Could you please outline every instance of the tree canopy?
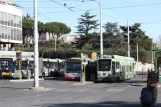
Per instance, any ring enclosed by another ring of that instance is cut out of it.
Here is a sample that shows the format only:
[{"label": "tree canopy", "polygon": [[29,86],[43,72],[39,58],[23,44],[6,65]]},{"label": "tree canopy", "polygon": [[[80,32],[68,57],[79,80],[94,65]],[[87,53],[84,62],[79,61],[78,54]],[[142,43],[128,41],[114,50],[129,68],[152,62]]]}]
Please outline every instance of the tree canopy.
[{"label": "tree canopy", "polygon": [[88,32],[94,29],[98,29],[97,28],[99,24],[97,24],[97,21],[99,20],[96,20],[92,19],[96,17],[96,15],[91,15],[89,11],[88,11],[86,12],[82,15],[81,14],[81,18],[78,19],[78,23],[79,25],[77,27],[77,33],[80,34],[87,35],[90,33]]},{"label": "tree canopy", "polygon": [[[47,32],[52,33],[56,35],[58,36],[56,37],[59,37],[64,34],[67,34],[71,32],[71,30],[66,24],[59,22],[50,22],[44,23],[40,21],[38,21],[38,33],[40,34],[45,33]],[[29,36],[33,36],[34,29],[33,31],[34,23],[33,19],[28,13],[25,17],[24,15],[22,21],[23,27],[22,25],[23,34],[23,38],[27,37],[26,36],[26,35]]]}]

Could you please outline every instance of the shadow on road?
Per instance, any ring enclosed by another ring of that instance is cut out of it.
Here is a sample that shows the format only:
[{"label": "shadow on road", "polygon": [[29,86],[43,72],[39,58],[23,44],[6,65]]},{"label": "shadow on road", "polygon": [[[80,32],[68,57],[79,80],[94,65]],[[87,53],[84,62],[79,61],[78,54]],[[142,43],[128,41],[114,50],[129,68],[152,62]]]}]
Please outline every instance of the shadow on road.
[{"label": "shadow on road", "polygon": [[[133,102],[119,101],[108,101],[106,102],[102,102],[90,104],[88,103],[73,103],[59,104],[49,104],[39,105],[35,105],[38,107],[142,107],[140,103],[138,102]],[[161,107],[161,104],[157,104],[156,107]]]},{"label": "shadow on road", "polygon": [[44,80],[48,80],[61,81],[69,81],[80,82],[80,80],[68,80],[63,77],[59,77],[55,78],[53,77],[47,77],[45,78],[44,79]]},{"label": "shadow on road", "polygon": [[20,89],[22,90],[23,89],[29,89],[27,88],[21,88],[9,87],[0,87],[0,89],[17,89],[15,90]]}]

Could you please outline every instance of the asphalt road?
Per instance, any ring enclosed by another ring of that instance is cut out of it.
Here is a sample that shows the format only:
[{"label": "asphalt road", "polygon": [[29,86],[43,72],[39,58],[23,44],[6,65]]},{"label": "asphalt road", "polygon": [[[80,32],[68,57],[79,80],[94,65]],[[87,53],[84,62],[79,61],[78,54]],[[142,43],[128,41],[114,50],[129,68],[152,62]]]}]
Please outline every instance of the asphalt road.
[{"label": "asphalt road", "polygon": [[[141,107],[139,99],[142,86],[131,86],[130,83],[139,81],[139,77],[134,80],[132,80],[120,83],[101,83],[85,85],[86,86],[78,85],[73,85],[73,81],[68,81],[48,80],[40,81],[40,86],[42,86],[47,89],[41,91],[37,91],[29,90],[28,88],[32,86],[34,82],[11,82],[7,80],[0,80],[0,106],[3,107]],[[159,87],[158,89],[158,103],[157,107],[161,107],[161,90]]]}]

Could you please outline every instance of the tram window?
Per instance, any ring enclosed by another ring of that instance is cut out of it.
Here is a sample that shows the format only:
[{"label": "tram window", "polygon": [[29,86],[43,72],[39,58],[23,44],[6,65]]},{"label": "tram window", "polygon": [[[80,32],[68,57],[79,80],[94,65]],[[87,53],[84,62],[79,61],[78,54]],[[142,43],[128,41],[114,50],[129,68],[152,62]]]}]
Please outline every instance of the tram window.
[{"label": "tram window", "polygon": [[120,67],[120,63],[118,62],[116,62],[116,69],[119,69]]},{"label": "tram window", "polygon": [[132,70],[132,65],[130,65],[130,73]]},{"label": "tram window", "polygon": [[115,62],[112,62],[112,69],[115,70]]},{"label": "tram window", "polygon": [[125,70],[125,66],[123,64],[122,69],[123,73]]}]

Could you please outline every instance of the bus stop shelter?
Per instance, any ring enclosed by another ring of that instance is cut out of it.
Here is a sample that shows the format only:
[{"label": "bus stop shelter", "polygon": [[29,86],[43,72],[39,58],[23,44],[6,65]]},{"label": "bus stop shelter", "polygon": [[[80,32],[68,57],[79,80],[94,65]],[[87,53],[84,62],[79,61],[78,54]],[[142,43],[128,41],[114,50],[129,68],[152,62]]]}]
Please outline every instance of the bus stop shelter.
[{"label": "bus stop shelter", "polygon": [[154,63],[155,71],[158,72],[159,72],[159,81],[157,82],[161,82],[161,50],[152,50],[153,53],[154,51],[154,55],[155,59],[154,57]]}]

